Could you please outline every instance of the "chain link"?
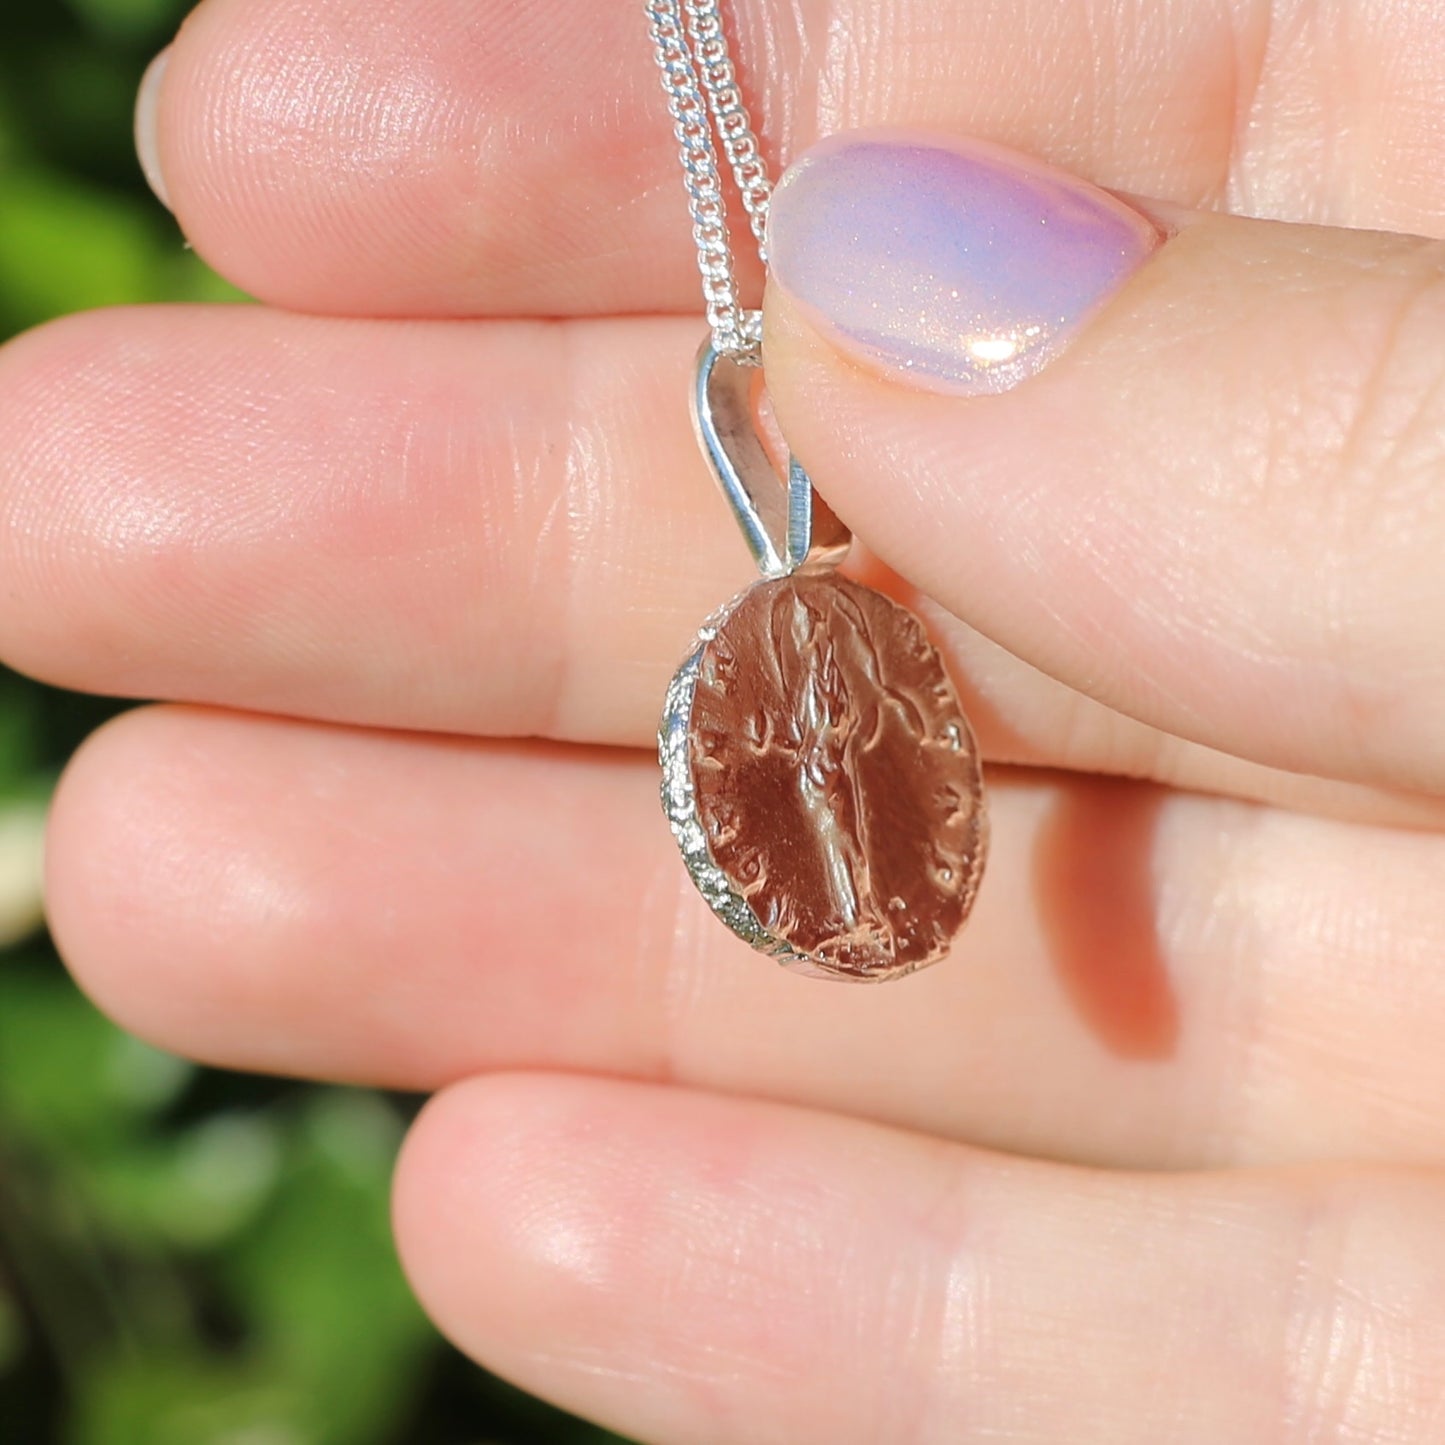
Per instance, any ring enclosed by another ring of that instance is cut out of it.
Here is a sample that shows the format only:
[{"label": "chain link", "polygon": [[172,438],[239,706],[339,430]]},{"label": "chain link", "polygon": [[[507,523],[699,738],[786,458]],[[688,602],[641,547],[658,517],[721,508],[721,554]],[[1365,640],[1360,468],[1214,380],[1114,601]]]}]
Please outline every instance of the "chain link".
[{"label": "chain link", "polygon": [[752,365],[760,360],[761,314],[741,307],[719,161],[719,141],[743,202],[761,261],[766,262],[766,219],[772,186],[737,82],[723,27],[719,0],[645,0],[650,32],[679,147],[708,319],[717,351]]}]

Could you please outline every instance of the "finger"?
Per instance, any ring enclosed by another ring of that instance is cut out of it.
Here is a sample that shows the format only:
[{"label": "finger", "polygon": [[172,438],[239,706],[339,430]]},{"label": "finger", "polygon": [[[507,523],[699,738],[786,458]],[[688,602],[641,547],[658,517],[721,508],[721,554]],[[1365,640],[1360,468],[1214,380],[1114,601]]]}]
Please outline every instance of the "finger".
[{"label": "finger", "polygon": [[769,386],[784,432],[831,502],[889,563],[1003,646],[1115,708],[1179,735],[1267,764],[1409,789],[1445,790],[1445,647],[1437,620],[1444,613],[1445,477],[1445,243],[1180,214],[1178,234],[1146,258],[1145,219],[1099,191],[1010,155],[912,135],[879,134],[827,143],[780,190],[772,208],[773,298],[767,347]]},{"label": "finger", "polygon": [[1253,806],[1095,780],[1001,772],[991,782],[993,849],[979,903],[951,958],[917,978],[879,990],[832,987],[794,977],[734,941],[692,889],[660,813],[654,764],[643,756],[383,735],[176,708],[131,714],[90,740],[62,783],[49,834],[48,908],[63,954],[90,993],[128,1028],[164,1047],[223,1065],[428,1089],[485,1069],[552,1066],[666,1079],[826,1106],[1004,1147],[1088,1160],[1171,1166],[1322,1157],[1439,1159],[1445,1153],[1442,950],[1445,918],[1437,886],[1445,840],[1305,819]]},{"label": "finger", "polygon": [[0,351],[0,536],[11,593],[0,624],[6,661],[66,685],[131,695],[167,695],[400,726],[641,740],[694,624],[747,578],[749,566],[687,433],[684,386],[696,328],[680,322],[471,328],[304,320],[248,308],[143,308],[67,318]]},{"label": "finger", "polygon": [[840,1445],[975,1439],[1018,1445],[1067,1440],[1076,1445],[1275,1445],[1284,1440],[1389,1441],[1425,1445],[1438,1435],[1445,1342],[1439,1306],[1445,1275],[1438,1223],[1445,1196],[1438,1176],[1399,1171],[1167,1177],[1108,1175],[993,1156],[844,1119],[669,1089],[543,1076],[473,1080],[435,1099],[412,1129],[398,1172],[393,1212],[404,1265],[427,1310],[465,1351],[525,1387],[641,1440],[697,1445],[825,1440]]},{"label": "finger", "polygon": [[[295,319],[244,307],[95,313],[50,326],[0,350],[0,562],[8,597],[0,616],[0,657],[60,685],[132,696],[161,696],[390,726],[650,745],[667,682],[703,618],[750,577],[745,550],[699,457],[683,402],[696,336],[690,321],[460,327]],[[1425,822],[1441,817],[1440,806],[1262,769],[1138,725],[1036,672],[937,610],[931,612],[990,758],[1129,773],[1360,817]]]},{"label": "finger", "polygon": [[[671,127],[654,72],[641,8],[599,0],[431,0],[423,6],[403,0],[207,0],[181,31],[158,85],[154,150],[165,190],[188,236],[207,259],[250,293],[289,307],[356,314],[586,314],[697,308],[697,285]],[[1037,152],[1112,186],[1191,204],[1233,203],[1263,214],[1421,231],[1445,229],[1445,131],[1438,122],[1445,57],[1433,0],[1392,5],[1388,26],[1371,9],[1303,8],[1287,27],[1272,25],[1273,0],[1159,6],[1154,0],[987,0],[965,6],[898,0],[882,19],[874,0],[759,0],[736,7],[741,69],[771,157],[789,159],[822,133],[872,123],[922,124],[995,138]]]}]

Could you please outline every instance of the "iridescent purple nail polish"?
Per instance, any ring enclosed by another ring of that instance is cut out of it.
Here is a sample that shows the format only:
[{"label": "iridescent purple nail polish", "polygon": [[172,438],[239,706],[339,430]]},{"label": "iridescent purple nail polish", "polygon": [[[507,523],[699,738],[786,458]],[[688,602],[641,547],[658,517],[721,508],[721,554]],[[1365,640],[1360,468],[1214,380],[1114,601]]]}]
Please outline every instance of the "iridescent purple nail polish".
[{"label": "iridescent purple nail polish", "polygon": [[1052,166],[989,143],[880,131],[837,135],[819,143],[787,171],[772,197],[769,225],[770,274],[837,348],[890,376],[955,395],[1004,392],[1038,371],[1063,350],[1096,309],[1161,242],[1157,225],[1117,198]]}]

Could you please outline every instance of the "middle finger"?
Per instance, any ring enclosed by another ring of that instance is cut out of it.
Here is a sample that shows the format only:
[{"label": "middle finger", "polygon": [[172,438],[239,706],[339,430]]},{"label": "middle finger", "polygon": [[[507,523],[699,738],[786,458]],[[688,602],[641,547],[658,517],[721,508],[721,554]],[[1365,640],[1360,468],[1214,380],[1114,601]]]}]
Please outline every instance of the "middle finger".
[{"label": "middle finger", "polygon": [[[565,323],[400,323],[301,318],[244,307],[129,309],[67,318],[0,351],[0,562],[10,601],[0,614],[0,657],[60,685],[132,696],[172,698],[381,726],[645,745],[652,739],[666,683],[704,617],[753,576],[744,547],[701,462],[681,400],[699,325],[692,318]],[[1366,819],[1435,823],[1445,805],[1256,766],[1123,717],[1026,665],[935,608],[930,611],[989,759],[1123,773]]]}]

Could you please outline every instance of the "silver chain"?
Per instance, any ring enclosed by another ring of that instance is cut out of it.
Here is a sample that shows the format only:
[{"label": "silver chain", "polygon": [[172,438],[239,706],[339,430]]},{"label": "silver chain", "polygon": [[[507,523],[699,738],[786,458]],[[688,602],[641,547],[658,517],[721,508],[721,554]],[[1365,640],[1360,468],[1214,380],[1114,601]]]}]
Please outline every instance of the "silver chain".
[{"label": "silver chain", "polygon": [[762,262],[766,263],[766,219],[772,186],[736,80],[717,0],[645,0],[650,30],[679,148],[709,324],[717,351],[740,361],[756,363],[760,357],[761,313],[744,309],[740,304],[719,161],[719,140],[740,194]]}]

